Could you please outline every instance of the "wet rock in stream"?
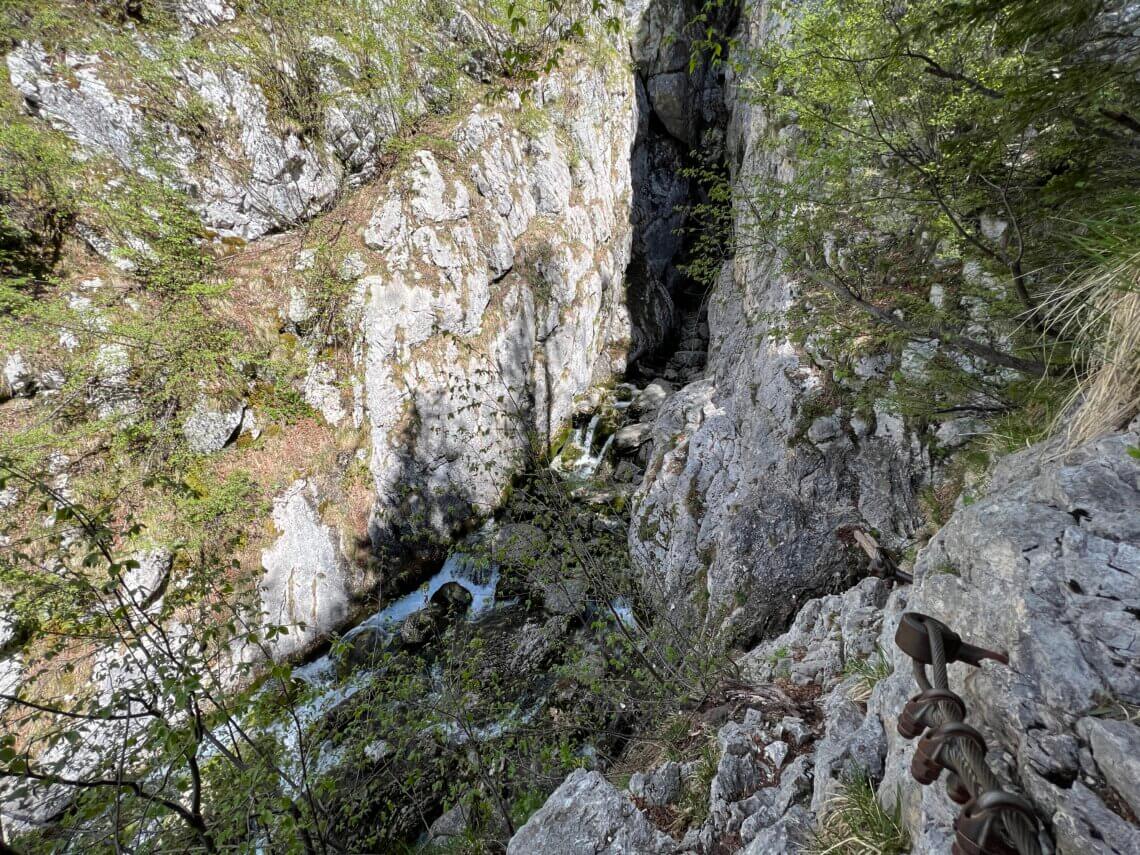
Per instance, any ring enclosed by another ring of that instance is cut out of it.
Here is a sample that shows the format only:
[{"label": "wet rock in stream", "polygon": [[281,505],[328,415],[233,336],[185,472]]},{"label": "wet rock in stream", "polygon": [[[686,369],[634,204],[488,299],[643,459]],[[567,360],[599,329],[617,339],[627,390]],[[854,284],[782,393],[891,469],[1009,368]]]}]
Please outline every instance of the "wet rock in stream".
[{"label": "wet rock in stream", "polygon": [[473,595],[467,588],[454,580],[443,584],[430,598],[430,605],[441,607],[449,613],[454,615],[463,613],[470,607],[473,601]]}]

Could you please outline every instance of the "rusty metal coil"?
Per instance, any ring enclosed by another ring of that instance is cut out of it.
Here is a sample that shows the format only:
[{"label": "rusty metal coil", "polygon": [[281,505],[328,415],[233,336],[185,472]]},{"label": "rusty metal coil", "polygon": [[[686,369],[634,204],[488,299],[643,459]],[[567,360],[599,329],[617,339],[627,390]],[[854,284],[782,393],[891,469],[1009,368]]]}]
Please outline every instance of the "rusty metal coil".
[{"label": "rusty metal coil", "polygon": [[1007,655],[969,644],[943,623],[920,613],[908,612],[903,615],[895,636],[896,645],[913,660],[915,678],[921,692],[910,699],[898,718],[898,733],[908,739],[921,738],[911,765],[912,775],[924,786],[937,780],[943,771],[948,771],[947,790],[953,801],[964,806],[955,824],[953,855],[1043,855],[1039,834],[1040,824],[1030,805],[1023,799],[1003,791],[1001,782],[986,761],[986,746],[981,734],[964,722],[967,710],[962,699],[948,688],[947,663],[957,661],[978,667],[984,658],[1008,664]]}]

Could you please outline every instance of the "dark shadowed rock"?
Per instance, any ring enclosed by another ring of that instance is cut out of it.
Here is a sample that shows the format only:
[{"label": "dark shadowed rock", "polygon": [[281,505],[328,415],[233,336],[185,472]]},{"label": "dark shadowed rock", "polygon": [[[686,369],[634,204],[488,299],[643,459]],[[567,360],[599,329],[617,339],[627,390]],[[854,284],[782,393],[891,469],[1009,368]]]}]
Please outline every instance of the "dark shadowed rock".
[{"label": "dark shadowed rock", "polygon": [[405,648],[412,650],[423,647],[437,635],[444,621],[445,613],[441,606],[432,605],[427,608],[417,611],[405,619],[401,625],[398,634],[399,640]]},{"label": "dark shadowed rock", "polygon": [[473,596],[470,591],[458,582],[451,581],[444,584],[432,594],[430,601],[431,605],[440,607],[449,613],[460,613],[466,611],[473,601]]}]

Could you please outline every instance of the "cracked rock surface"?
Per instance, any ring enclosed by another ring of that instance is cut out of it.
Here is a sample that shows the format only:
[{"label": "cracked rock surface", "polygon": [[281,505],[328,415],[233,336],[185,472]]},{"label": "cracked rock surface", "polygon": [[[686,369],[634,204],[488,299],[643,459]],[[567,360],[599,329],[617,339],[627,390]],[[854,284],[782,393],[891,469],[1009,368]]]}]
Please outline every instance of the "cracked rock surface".
[{"label": "cracked rock surface", "polygon": [[[914,585],[893,589],[883,579],[865,579],[844,593],[807,601],[787,632],[755,647],[738,662],[750,690],[741,692],[731,718],[715,735],[717,769],[709,784],[709,819],[673,841],[673,853],[794,853],[826,815],[829,799],[855,774],[870,775],[887,810],[898,805],[916,854],[948,852],[958,811],[941,783],[922,788],[909,773],[914,744],[896,733],[897,716],[916,689],[910,661],[892,642],[901,613],[910,609],[937,617],[972,643],[1009,653],[1010,664],[950,665],[950,686],[967,704],[967,722],[981,730],[989,747],[988,761],[1009,790],[1029,799],[1059,854],[1126,855],[1140,850],[1136,813],[1140,726],[1130,714],[1140,703],[1140,462],[1128,453],[1140,444],[1140,433],[1134,430],[1098,439],[1068,452],[1054,442],[1005,458],[995,469],[987,493],[972,505],[960,507],[917,558]],[[657,783],[671,773],[662,766],[630,780],[647,816],[661,816]],[[880,659],[890,673],[873,683],[868,699],[860,676],[848,676],[850,664]],[[535,826],[555,821],[541,811],[531,821]]]}]

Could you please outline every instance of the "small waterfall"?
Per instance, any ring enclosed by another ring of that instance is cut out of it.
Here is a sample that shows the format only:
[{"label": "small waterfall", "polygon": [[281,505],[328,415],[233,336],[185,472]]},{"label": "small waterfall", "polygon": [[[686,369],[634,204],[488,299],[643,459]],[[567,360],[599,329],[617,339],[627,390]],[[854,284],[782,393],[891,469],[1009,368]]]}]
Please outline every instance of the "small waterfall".
[{"label": "small waterfall", "polygon": [[[427,606],[432,596],[447,582],[458,582],[472,594],[472,601],[466,613],[466,620],[474,621],[493,610],[500,573],[499,566],[479,563],[463,552],[455,551],[450,554],[441,569],[419,588],[397,599],[346,632],[343,637],[346,642],[368,629],[375,628],[389,636],[395,635],[404,619]],[[282,748],[291,772],[299,776],[301,771],[296,765],[301,735],[338,705],[355,695],[370,679],[368,672],[354,672],[343,680],[339,680],[337,662],[331,654],[326,654],[312,661],[295,667],[292,676],[310,686],[313,693],[293,709],[295,720],[282,718],[267,725],[262,731],[273,737]],[[315,768],[324,769],[335,765],[341,759],[335,752],[315,757]],[[217,736],[223,744],[237,742],[233,734],[218,732]],[[203,756],[212,756],[215,750],[211,745]],[[246,726],[261,729],[246,722]]]},{"label": "small waterfall", "polygon": [[581,447],[588,457],[592,449],[598,424],[600,420],[600,415],[595,413],[591,418],[587,427],[585,437],[582,441]]},{"label": "small waterfall", "polygon": [[475,620],[493,607],[495,593],[499,579],[499,568],[495,566],[481,566],[463,552],[452,552],[441,569],[420,587],[389,604],[345,633],[343,637],[347,642],[365,630],[376,628],[390,634],[394,633],[406,618],[427,606],[432,596],[447,582],[458,582],[472,594],[472,601],[467,612],[468,620]]},{"label": "small waterfall", "polygon": [[588,477],[592,477],[597,471],[599,467],[604,460],[612,444],[614,437],[613,433],[607,437],[597,455],[592,457],[588,454],[584,456],[580,462],[582,468]]},{"label": "small waterfall", "polygon": [[[587,479],[594,477],[612,446],[613,434],[608,435],[596,455],[593,451],[597,438],[602,416],[601,412],[594,412],[587,425],[575,428],[558,454],[551,462],[551,468],[564,474]],[[615,409],[625,409],[617,404],[623,403],[628,407],[628,402],[614,402]]]}]

